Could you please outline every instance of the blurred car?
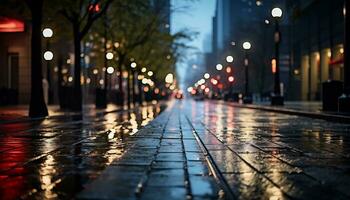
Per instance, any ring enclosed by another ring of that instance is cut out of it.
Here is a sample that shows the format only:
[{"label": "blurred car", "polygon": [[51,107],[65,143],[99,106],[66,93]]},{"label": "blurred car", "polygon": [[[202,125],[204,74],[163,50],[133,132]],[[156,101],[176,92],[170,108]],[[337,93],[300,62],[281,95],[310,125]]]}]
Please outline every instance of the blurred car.
[{"label": "blurred car", "polygon": [[183,99],[183,93],[182,92],[178,92],[175,94],[175,98],[178,99]]}]

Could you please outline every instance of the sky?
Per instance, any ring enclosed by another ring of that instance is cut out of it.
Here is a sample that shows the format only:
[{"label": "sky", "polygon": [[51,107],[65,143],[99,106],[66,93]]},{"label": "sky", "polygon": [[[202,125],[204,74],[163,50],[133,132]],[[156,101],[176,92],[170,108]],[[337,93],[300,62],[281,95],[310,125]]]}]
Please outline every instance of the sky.
[{"label": "sky", "polygon": [[176,11],[172,14],[171,21],[171,28],[172,34],[182,29],[186,28],[192,31],[198,32],[198,37],[190,44],[196,47],[201,51],[204,51],[203,42],[206,38],[211,35],[212,27],[212,17],[214,16],[215,8],[215,4],[216,0],[196,0],[192,1],[186,0],[172,0],[172,8],[180,11],[176,12]]},{"label": "sky", "polygon": [[[174,33],[179,31],[183,29],[187,29],[198,33],[197,37],[192,41],[188,45],[192,46],[198,49],[199,52],[205,52],[208,48],[203,45],[205,40],[207,45],[211,45],[211,40],[210,40],[212,29],[212,17],[214,16],[216,0],[191,0],[193,1],[185,0],[172,0],[172,8],[176,10],[171,17],[171,32]],[[180,89],[184,87],[183,82],[185,78],[186,74],[187,63],[177,63],[177,70],[178,78],[180,82]]]}]

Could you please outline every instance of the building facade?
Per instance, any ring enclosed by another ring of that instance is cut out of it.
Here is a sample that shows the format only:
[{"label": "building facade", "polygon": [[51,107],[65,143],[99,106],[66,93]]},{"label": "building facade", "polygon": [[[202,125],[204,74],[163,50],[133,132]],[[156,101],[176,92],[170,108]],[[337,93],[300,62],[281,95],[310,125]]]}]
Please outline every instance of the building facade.
[{"label": "building facade", "polygon": [[291,13],[290,17],[292,44],[292,51],[291,51],[293,66],[293,75],[292,84],[294,92],[295,99],[306,100],[319,100],[322,96],[322,83],[328,80],[338,80],[342,81],[344,78],[343,52],[344,53],[343,43],[344,39],[344,0],[334,0],[330,1],[314,0],[300,0],[298,1],[293,1],[287,6]]},{"label": "building facade", "polygon": [[30,49],[31,35],[30,26],[20,19],[12,17],[6,17],[2,16],[0,19],[0,88],[1,94],[0,101],[0,105],[5,105],[11,103],[15,103],[24,104],[29,102],[30,96]]}]

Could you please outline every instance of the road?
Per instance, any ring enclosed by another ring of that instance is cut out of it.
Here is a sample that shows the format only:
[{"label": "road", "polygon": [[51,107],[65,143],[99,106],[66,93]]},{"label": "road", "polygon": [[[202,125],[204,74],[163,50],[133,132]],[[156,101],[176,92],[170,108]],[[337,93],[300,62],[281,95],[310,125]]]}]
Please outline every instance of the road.
[{"label": "road", "polygon": [[42,199],[54,198],[65,199],[73,198],[84,199],[231,199],[349,199],[350,165],[350,125],[303,117],[235,107],[228,104],[205,101],[182,100],[169,102],[167,107],[164,111],[157,105],[81,119],[51,120],[0,125],[0,193],[4,199],[15,199],[19,198]]}]

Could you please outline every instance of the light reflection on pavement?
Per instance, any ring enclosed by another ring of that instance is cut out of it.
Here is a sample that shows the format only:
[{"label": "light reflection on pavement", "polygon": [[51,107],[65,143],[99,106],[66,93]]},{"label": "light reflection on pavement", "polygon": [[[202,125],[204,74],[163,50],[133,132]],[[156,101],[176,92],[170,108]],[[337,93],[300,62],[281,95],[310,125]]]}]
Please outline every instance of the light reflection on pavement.
[{"label": "light reflection on pavement", "polygon": [[139,128],[146,125],[164,109],[157,104],[145,106],[128,111],[113,112],[103,115],[95,113],[90,113],[82,119],[77,116],[68,116],[62,119],[46,119],[42,121],[8,123],[0,125],[0,189],[1,199],[8,199],[29,198],[33,199],[70,198],[76,193],[82,189],[82,185],[89,180],[98,176],[100,172],[114,160],[123,155],[125,146],[125,140],[131,135],[137,132]]}]

